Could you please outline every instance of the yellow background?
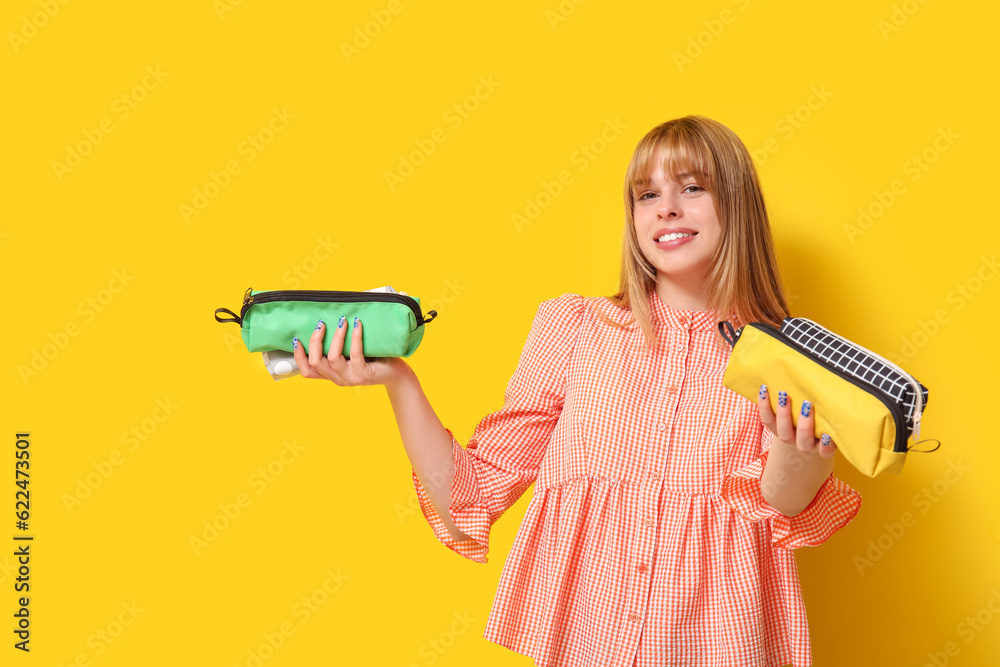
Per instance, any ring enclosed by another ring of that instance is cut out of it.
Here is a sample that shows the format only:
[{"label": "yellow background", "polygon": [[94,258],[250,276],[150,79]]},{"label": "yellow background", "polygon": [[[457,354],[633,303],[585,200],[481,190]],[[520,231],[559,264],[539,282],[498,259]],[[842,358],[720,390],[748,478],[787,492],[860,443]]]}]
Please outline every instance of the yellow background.
[{"label": "yellow background", "polygon": [[[237,309],[245,289],[367,289],[391,283],[439,311],[411,363],[440,419],[465,443],[479,419],[499,407],[539,302],[566,292],[606,296],[617,289],[622,219],[621,184],[630,153],[643,133],[664,120],[697,112],[727,123],[756,154],[792,309],[903,363],[931,392],[923,433],[944,442],[938,453],[911,456],[901,477],[863,478],[840,460],[836,473],[862,493],[865,505],[853,523],[822,546],[797,552],[817,665],[989,665],[999,652],[1000,611],[1000,492],[996,433],[998,285],[987,263],[1000,244],[995,211],[997,8],[974,2],[602,2],[438,3],[411,1],[349,3],[11,1],[1,10],[4,152],[0,260],[4,297],[3,504],[0,540],[12,545],[14,432],[32,432],[32,652],[13,650],[13,545],[0,557],[1,664],[247,665],[271,632],[294,629],[263,665],[530,665],[532,661],[481,638],[501,570],[531,492],[494,526],[489,565],[464,560],[437,542],[415,505],[408,464],[383,387],[348,388],[295,378],[275,383],[239,340],[237,327],[214,322],[215,307]],[[189,541],[241,494],[252,502],[197,554]],[[278,457],[286,440],[303,448],[263,489],[252,475]],[[390,187],[385,176],[433,136],[441,138],[406,178]],[[119,462],[86,499],[67,507],[66,497],[113,458]],[[196,216],[182,213],[214,175],[224,183]],[[553,200],[538,196],[565,169],[573,178]],[[528,225],[516,227],[511,216],[531,211],[526,199],[546,204]],[[325,600],[305,619],[296,605],[310,596]],[[876,213],[893,198],[858,236],[858,208]],[[134,428],[148,432],[132,451],[121,438]],[[320,595],[328,570],[347,578]],[[279,132],[266,134],[276,109],[287,116]],[[248,136],[271,140],[249,159]],[[117,633],[118,617],[131,621],[109,645],[97,633]],[[88,153],[66,172],[69,148]],[[926,152],[925,171],[912,161]]]}]

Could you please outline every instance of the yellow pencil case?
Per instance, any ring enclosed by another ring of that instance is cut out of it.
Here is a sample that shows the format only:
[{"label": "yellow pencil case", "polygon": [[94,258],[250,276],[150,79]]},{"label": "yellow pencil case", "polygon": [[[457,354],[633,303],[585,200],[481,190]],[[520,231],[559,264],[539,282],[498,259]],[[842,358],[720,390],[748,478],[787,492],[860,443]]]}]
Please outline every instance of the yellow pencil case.
[{"label": "yellow pencil case", "polygon": [[[919,439],[921,417],[929,396],[928,389],[897,365],[805,318],[785,318],[780,330],[767,323],[753,322],[735,332],[730,322],[719,322],[719,330],[733,348],[723,379],[724,386],[756,403],[761,384],[775,389],[769,393],[772,409],[776,411],[777,389],[785,390],[790,397],[812,401],[817,435],[828,432],[845,460],[870,478],[887,471],[900,473],[908,451],[935,451],[913,449],[907,443],[910,438]],[[792,410],[792,420],[797,426],[799,412]]]}]

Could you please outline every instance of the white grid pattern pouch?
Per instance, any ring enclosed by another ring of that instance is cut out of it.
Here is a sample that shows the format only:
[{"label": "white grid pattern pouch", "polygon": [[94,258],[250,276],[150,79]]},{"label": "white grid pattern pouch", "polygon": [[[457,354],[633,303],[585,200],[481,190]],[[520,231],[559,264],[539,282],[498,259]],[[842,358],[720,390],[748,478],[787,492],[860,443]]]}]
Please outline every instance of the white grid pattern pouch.
[{"label": "white grid pattern pouch", "polygon": [[879,390],[890,397],[902,411],[908,435],[919,440],[921,415],[929,397],[928,389],[897,365],[870,351],[835,334],[809,319],[797,317],[784,319],[780,331],[802,350],[819,359],[826,365],[835,367],[858,380]]}]

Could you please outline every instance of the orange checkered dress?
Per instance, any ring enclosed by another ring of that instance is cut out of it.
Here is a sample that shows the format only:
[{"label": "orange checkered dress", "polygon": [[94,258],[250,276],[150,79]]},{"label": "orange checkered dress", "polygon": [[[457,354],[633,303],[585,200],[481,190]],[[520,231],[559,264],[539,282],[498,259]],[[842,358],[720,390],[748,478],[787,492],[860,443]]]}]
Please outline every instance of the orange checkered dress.
[{"label": "orange checkered dress", "polygon": [[787,518],[762,499],[759,480],[773,434],[761,424],[756,405],[721,384],[729,353],[716,347],[712,311],[684,311],[667,306],[651,289],[649,299],[659,345],[653,354],[641,354],[642,334],[635,322],[624,330],[607,326],[594,313],[599,308],[620,323],[631,314],[604,298],[567,293],[540,304],[501,409],[482,419],[464,449],[452,434],[455,474],[449,510],[457,527],[473,539],[458,542],[449,535],[414,471],[411,477],[423,512],[438,539],[458,554],[485,563],[491,525],[535,482],[533,495],[503,570],[483,637],[532,658],[539,667],[770,667],[811,665],[809,630],[792,549],[819,544],[852,520],[860,507],[861,495],[831,474],[811,504],[800,514]]}]

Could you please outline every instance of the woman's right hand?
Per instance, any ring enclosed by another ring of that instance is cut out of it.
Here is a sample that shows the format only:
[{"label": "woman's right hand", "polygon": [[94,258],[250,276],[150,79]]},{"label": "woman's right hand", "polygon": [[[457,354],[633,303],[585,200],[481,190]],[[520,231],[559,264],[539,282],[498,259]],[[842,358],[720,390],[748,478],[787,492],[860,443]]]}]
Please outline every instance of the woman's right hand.
[{"label": "woman's right hand", "polygon": [[404,373],[409,370],[408,364],[401,358],[391,357],[366,360],[363,354],[362,337],[362,325],[359,320],[352,329],[351,356],[350,360],[344,358],[343,351],[346,333],[351,323],[344,320],[343,326],[335,328],[328,355],[323,356],[323,342],[327,327],[321,319],[309,340],[309,354],[306,353],[300,341],[293,341],[293,353],[302,377],[313,379],[328,379],[339,386],[388,385],[401,378]]}]

